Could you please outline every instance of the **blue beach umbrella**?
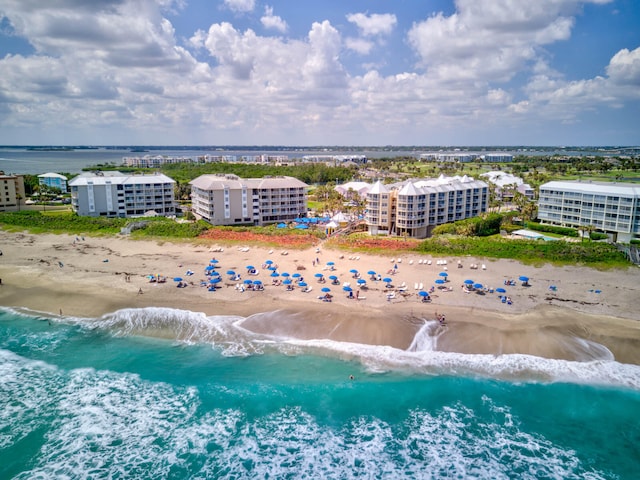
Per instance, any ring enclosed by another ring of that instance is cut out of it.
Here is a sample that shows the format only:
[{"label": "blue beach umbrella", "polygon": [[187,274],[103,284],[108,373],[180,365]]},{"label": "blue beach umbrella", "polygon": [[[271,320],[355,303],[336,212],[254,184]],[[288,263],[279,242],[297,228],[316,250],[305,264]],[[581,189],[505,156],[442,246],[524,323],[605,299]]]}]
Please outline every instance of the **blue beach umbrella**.
[{"label": "blue beach umbrella", "polygon": [[271,260],[267,260],[266,259],[265,264],[269,265],[273,264],[273,261]]},{"label": "blue beach umbrella", "polygon": [[298,286],[299,285],[301,287],[306,287],[307,285],[307,283],[305,282],[299,282]]},{"label": "blue beach umbrella", "polygon": [[369,275],[375,275],[376,273],[375,271],[371,270],[370,270],[366,273]]},{"label": "blue beach umbrella", "polygon": [[295,273],[291,276],[294,278],[298,278],[301,277],[301,274],[297,273]]},{"label": "blue beach umbrella", "polygon": [[281,276],[285,277],[289,277],[291,275],[287,272],[283,272],[282,271]]},{"label": "blue beach umbrella", "polygon": [[325,287],[320,290],[323,292],[329,292],[331,291],[330,288],[326,287]]},{"label": "blue beach umbrella", "polygon": [[392,279],[388,277],[387,277],[383,279],[383,282],[387,283],[391,283],[392,281]]},{"label": "blue beach umbrella", "polygon": [[363,285],[366,284],[366,280],[364,279],[358,279],[357,282],[359,285]]},{"label": "blue beach umbrella", "polygon": [[418,295],[422,297],[428,297],[429,295],[429,293],[425,291],[422,290],[418,292]]},{"label": "blue beach umbrella", "polygon": [[446,272],[441,272],[440,271],[439,276],[444,277],[448,277],[448,273]]},{"label": "blue beach umbrella", "polygon": [[528,282],[529,278],[525,276],[521,276],[520,275],[519,280],[523,282]]},{"label": "blue beach umbrella", "polygon": [[289,285],[293,283],[292,280],[288,279],[285,279],[283,282],[284,285]]},{"label": "blue beach umbrella", "polygon": [[350,272],[351,273],[355,274],[358,273],[358,270],[354,269],[351,269]]},{"label": "blue beach umbrella", "polygon": [[180,277],[175,277],[172,279],[176,282],[181,282],[183,279]]},{"label": "blue beach umbrella", "polygon": [[470,279],[465,279],[463,283],[467,285],[473,285],[474,283],[474,281]]},{"label": "blue beach umbrella", "polygon": [[350,292],[352,291],[352,288],[349,286],[344,286],[343,289],[343,291]]},{"label": "blue beach umbrella", "polygon": [[228,275],[235,275],[236,273],[236,272],[232,270],[229,270],[225,273]]},{"label": "blue beach umbrella", "polygon": [[219,272],[215,271],[213,271],[209,274],[212,276],[218,277],[220,276]]},{"label": "blue beach umbrella", "polygon": [[438,284],[444,284],[445,282],[445,281],[441,279],[439,279],[435,280],[435,283]]},{"label": "blue beach umbrella", "polygon": [[250,279],[246,279],[242,282],[245,284],[247,284],[247,285],[252,283],[252,280]]},{"label": "blue beach umbrella", "polygon": [[314,276],[317,278],[322,278],[323,276],[323,274],[321,273],[316,273]]},{"label": "blue beach umbrella", "polygon": [[335,275],[330,275],[328,278],[331,280],[336,280],[339,278]]},{"label": "blue beach umbrella", "polygon": [[211,259],[210,262],[212,264],[216,264],[220,262],[216,259]]},{"label": "blue beach umbrella", "polygon": [[270,275],[270,277],[279,277],[280,275],[280,274],[274,271],[274,273],[273,271]]},{"label": "blue beach umbrella", "polygon": [[220,282],[222,280],[218,277],[214,277],[209,280],[209,283],[214,284],[216,284]]},{"label": "blue beach umbrella", "polygon": [[506,293],[506,289],[505,289],[501,287],[497,288],[494,290],[499,293]]},{"label": "blue beach umbrella", "polygon": [[259,280],[254,280],[253,283],[255,285],[260,285],[263,283]]},{"label": "blue beach umbrella", "polygon": [[326,263],[326,265],[331,266],[335,265],[335,262],[331,261],[330,261]]},{"label": "blue beach umbrella", "polygon": [[246,269],[251,270],[255,269],[256,268],[252,265],[248,265],[247,264]]},{"label": "blue beach umbrella", "polygon": [[214,270],[215,267],[211,265],[207,265],[209,266],[205,267],[205,271],[209,271]]},{"label": "blue beach umbrella", "polygon": [[473,285],[475,289],[482,289],[483,287],[483,285],[479,283],[477,283]]}]

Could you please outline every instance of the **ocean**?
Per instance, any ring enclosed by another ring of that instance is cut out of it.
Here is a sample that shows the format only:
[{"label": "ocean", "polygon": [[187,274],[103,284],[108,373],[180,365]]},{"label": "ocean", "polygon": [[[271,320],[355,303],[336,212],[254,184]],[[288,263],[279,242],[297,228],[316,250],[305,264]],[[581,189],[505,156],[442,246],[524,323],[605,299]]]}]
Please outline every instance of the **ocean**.
[{"label": "ocean", "polygon": [[636,479],[640,465],[640,366],[620,364],[610,359],[572,362],[517,355],[468,355],[438,352],[435,322],[426,322],[407,351],[381,346],[350,344],[322,340],[304,341],[252,333],[242,327],[243,318],[157,308],[120,310],[99,318],[60,317],[9,309],[0,310],[0,479],[210,479],[214,478],[337,479],[361,478],[460,479]]}]

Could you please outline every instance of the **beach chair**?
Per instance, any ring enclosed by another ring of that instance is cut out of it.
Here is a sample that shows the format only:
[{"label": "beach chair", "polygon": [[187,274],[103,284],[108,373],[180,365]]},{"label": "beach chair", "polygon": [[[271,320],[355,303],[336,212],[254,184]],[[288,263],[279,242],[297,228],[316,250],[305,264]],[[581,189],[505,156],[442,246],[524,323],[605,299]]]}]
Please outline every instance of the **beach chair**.
[{"label": "beach chair", "polygon": [[427,262],[427,265],[431,265],[432,263],[431,259],[430,261],[429,259]]},{"label": "beach chair", "polygon": [[418,283],[414,283],[414,289],[417,290],[419,289],[419,287]]},{"label": "beach chair", "polygon": [[482,264],[481,267],[482,270],[486,270],[486,265],[484,264]]},{"label": "beach chair", "polygon": [[410,260],[409,263],[411,266],[413,264],[413,260]]},{"label": "beach chair", "polygon": [[419,283],[418,289],[421,290],[423,289],[423,283]]}]

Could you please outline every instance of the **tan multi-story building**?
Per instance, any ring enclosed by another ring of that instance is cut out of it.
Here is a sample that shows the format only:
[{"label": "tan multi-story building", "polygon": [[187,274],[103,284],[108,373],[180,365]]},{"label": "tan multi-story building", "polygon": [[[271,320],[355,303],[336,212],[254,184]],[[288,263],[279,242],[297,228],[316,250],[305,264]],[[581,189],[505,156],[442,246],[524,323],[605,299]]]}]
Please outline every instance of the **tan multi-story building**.
[{"label": "tan multi-story building", "polygon": [[198,217],[214,225],[239,225],[243,224],[262,225],[290,221],[307,215],[307,184],[293,177],[279,176],[250,179],[243,179],[231,174],[208,174],[198,177],[190,182],[192,189],[191,193],[193,213]]},{"label": "tan multi-story building", "polygon": [[0,172],[0,212],[16,211],[20,210],[20,207],[25,198],[24,176],[20,175],[5,175],[4,172]]},{"label": "tan multi-story building", "polygon": [[365,218],[368,226],[369,233],[373,235],[385,234],[405,236],[415,238],[427,238],[435,226],[477,216],[487,211],[488,201],[488,184],[469,177],[447,177],[441,176],[437,179],[414,180],[385,186],[378,181],[367,194],[367,213]]}]

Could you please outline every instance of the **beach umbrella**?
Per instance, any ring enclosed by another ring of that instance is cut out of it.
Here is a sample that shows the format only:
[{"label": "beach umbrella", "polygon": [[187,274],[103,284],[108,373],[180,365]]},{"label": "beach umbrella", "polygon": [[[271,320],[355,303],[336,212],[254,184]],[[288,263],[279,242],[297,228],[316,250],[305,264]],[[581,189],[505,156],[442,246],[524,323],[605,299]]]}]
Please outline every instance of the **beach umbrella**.
[{"label": "beach umbrella", "polygon": [[483,287],[483,285],[479,283],[477,283],[473,285],[475,289],[482,289]]},{"label": "beach umbrella", "polygon": [[336,262],[330,261],[326,263],[328,266],[332,266],[336,264],[334,263]]},{"label": "beach umbrella", "polygon": [[329,292],[331,291],[330,288],[326,287],[325,287],[320,290],[323,292]]},{"label": "beach umbrella", "polygon": [[335,275],[330,275],[328,278],[331,280],[336,280],[339,278]]},{"label": "beach umbrella", "polygon": [[438,284],[444,284],[445,282],[445,281],[441,279],[439,279],[435,280],[435,283]]},{"label": "beach umbrella", "polygon": [[523,282],[528,282],[529,278],[525,276],[521,276],[520,275],[519,280]]},{"label": "beach umbrella", "polygon": [[236,272],[232,270],[229,270],[225,273],[228,275],[235,275],[236,273]]},{"label": "beach umbrella", "polygon": [[205,267],[205,271],[209,271],[214,270],[215,267],[211,265],[207,265],[209,266]]},{"label": "beach umbrella", "polygon": [[321,273],[316,273],[314,276],[317,278],[322,278],[323,276],[323,274]]},{"label": "beach umbrella", "polygon": [[269,275],[272,277],[279,277],[280,275],[280,274],[274,271],[275,272],[273,272]]},{"label": "beach umbrella", "polygon": [[263,283],[259,280],[254,280],[253,283],[255,285],[260,285]]},{"label": "beach umbrella", "polygon": [[446,272],[441,272],[440,271],[439,276],[447,278],[445,277],[448,277],[448,273]]},{"label": "beach umbrella", "polygon": [[271,260],[267,260],[266,259],[265,264],[269,265],[273,264],[273,261]]},{"label": "beach umbrella", "polygon": [[303,282],[299,282],[298,286],[299,285],[301,287],[306,287],[307,285],[307,283]]},{"label": "beach umbrella", "polygon": [[424,297],[428,297],[429,295],[429,293],[425,291],[422,290],[418,292],[419,296]]},{"label": "beach umbrella", "polygon": [[212,276],[216,276],[216,277],[220,276],[219,272],[215,271],[214,271],[209,274]]},{"label": "beach umbrella", "polygon": [[463,283],[467,285],[473,285],[474,283],[474,281],[470,279],[465,279]]},{"label": "beach umbrella", "polygon": [[180,277],[175,277],[172,279],[176,282],[181,282],[183,279]]},{"label": "beach umbrella", "polygon": [[247,265],[246,268],[248,270],[252,270],[256,268],[252,265]]},{"label": "beach umbrella", "polygon": [[297,273],[295,273],[291,276],[294,278],[298,278],[301,277],[301,274]]},{"label": "beach umbrella", "polygon": [[352,291],[352,288],[349,286],[344,286],[343,289],[343,291],[350,292]]},{"label": "beach umbrella", "polygon": [[383,279],[383,282],[387,283],[391,283],[392,281],[392,279],[388,277],[387,277]]},{"label": "beach umbrella", "polygon": [[283,272],[282,271],[281,276],[285,277],[289,277],[291,275],[287,272]]},{"label": "beach umbrella", "polygon": [[358,270],[354,269],[351,269],[350,272],[351,273],[355,274],[358,273]]},{"label": "beach umbrella", "polygon": [[216,278],[211,278],[209,281],[209,283],[214,284],[216,284],[220,282],[222,280],[218,277],[214,277]]},{"label": "beach umbrella", "polygon": [[506,293],[506,289],[505,289],[501,287],[497,288],[494,290],[499,293]]},{"label": "beach umbrella", "polygon": [[242,282],[245,284],[247,284],[247,285],[252,283],[252,280],[250,279],[246,279]]},{"label": "beach umbrella", "polygon": [[370,270],[366,273],[369,275],[375,275],[376,273],[375,271],[371,270]]},{"label": "beach umbrella", "polygon": [[363,285],[366,284],[366,280],[364,279],[358,279],[357,282],[359,285]]},{"label": "beach umbrella", "polygon": [[210,262],[212,264],[216,264],[220,262],[216,259],[211,259]]},{"label": "beach umbrella", "polygon": [[288,285],[292,284],[292,280],[289,279],[285,279],[283,282],[284,285]]}]

